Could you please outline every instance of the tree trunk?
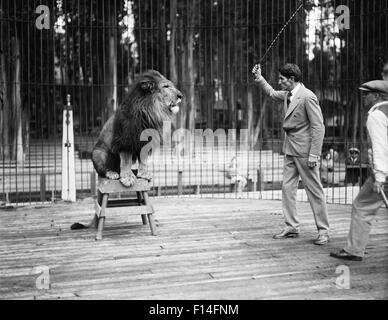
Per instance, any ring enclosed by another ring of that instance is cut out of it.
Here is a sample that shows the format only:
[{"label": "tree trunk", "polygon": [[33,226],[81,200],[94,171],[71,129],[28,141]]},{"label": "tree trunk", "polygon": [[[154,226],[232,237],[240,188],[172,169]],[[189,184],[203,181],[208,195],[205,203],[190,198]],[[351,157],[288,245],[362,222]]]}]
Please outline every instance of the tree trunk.
[{"label": "tree trunk", "polygon": [[228,51],[227,56],[228,84],[229,88],[228,97],[228,115],[229,113],[228,120],[228,126],[231,126],[231,128],[236,128],[236,115],[235,82],[235,68],[234,70],[235,63],[234,58],[235,60],[235,54],[234,54],[236,46],[235,45],[235,40],[234,38],[235,34],[232,28],[228,28],[228,44],[226,47]]},{"label": "tree trunk", "polygon": [[[170,29],[169,52],[169,79],[178,87],[178,75],[177,68],[176,51],[175,51],[177,39],[177,0],[171,0],[170,3]],[[173,124],[175,128],[178,127],[178,117],[173,117]]]},{"label": "tree trunk", "polygon": [[186,106],[188,98],[187,93],[187,84],[185,80],[186,68],[186,54],[187,46],[183,43],[187,41],[186,34],[184,31],[183,23],[182,19],[179,19],[179,27],[180,33],[179,38],[181,46],[180,57],[179,55],[180,72],[178,77],[179,79],[179,87],[183,90],[184,94],[183,103],[183,107],[180,112],[177,121],[177,128],[181,128],[185,126],[186,122],[187,114],[187,106]]},{"label": "tree trunk", "polygon": [[63,85],[67,85],[69,83],[68,68],[67,64],[68,52],[68,44],[66,36],[62,34],[58,34],[59,39],[60,49],[58,58],[60,69],[60,81],[59,83]]},{"label": "tree trunk", "polygon": [[7,83],[6,71],[5,56],[3,52],[0,52],[0,93],[1,97],[0,106],[0,139],[2,150],[0,148],[0,152],[6,159],[10,159],[10,152],[9,129],[9,113],[10,115],[9,105]]},{"label": "tree trunk", "polygon": [[[0,37],[1,41],[0,52],[0,154],[5,158],[9,159],[10,155],[9,127],[9,120],[10,108],[9,104],[8,93],[6,67],[6,63],[5,54],[3,51],[3,47],[6,43],[5,31],[3,26],[1,23],[0,28]],[[3,12],[2,3],[0,0],[0,18],[3,19]]]},{"label": "tree trunk", "polygon": [[194,32],[192,27],[194,22],[193,18],[194,14],[195,3],[193,0],[190,12],[191,14],[190,24],[188,27],[186,41],[187,39],[186,54],[186,73],[185,71],[186,78],[186,99],[187,103],[186,106],[187,110],[187,114],[186,125],[188,130],[192,131],[195,127],[195,113],[196,109],[195,102],[195,84],[194,65],[194,61],[193,57],[194,53]]},{"label": "tree trunk", "polygon": [[12,45],[13,49],[14,63],[14,68],[13,66],[14,73],[12,91],[12,102],[14,110],[15,120],[15,132],[13,144],[14,146],[13,158],[16,156],[16,161],[18,165],[22,165],[24,161],[23,142],[23,133],[22,135],[23,126],[21,96],[21,77],[20,73],[21,69],[20,52],[20,44],[18,38],[13,38]]},{"label": "tree trunk", "polygon": [[172,82],[176,85],[178,85],[178,78],[176,62],[176,54],[175,50],[176,46],[177,28],[177,0],[171,0],[170,3],[170,32],[169,55],[169,70],[170,72],[169,77]]},{"label": "tree trunk", "polygon": [[[115,33],[117,29],[113,28],[109,28],[107,32],[107,45],[104,49],[107,53],[108,60],[106,64],[104,79],[105,85],[102,90],[104,98],[103,101],[104,105],[104,109],[103,113],[104,123],[117,109],[118,104],[117,97],[117,37]],[[104,6],[107,13],[107,23],[110,25],[115,25],[116,23],[115,14],[114,10],[110,7],[109,2],[106,2],[107,7]]]},{"label": "tree trunk", "polygon": [[109,107],[109,113],[108,111],[109,117],[117,110],[117,103],[118,105],[117,98],[117,53],[116,48],[117,43],[115,35],[111,34],[109,37],[109,59],[108,78],[107,76],[109,86],[108,87],[108,91],[106,96]]},{"label": "tree trunk", "polygon": [[247,122],[248,120],[247,127],[248,131],[250,140],[251,141],[253,146],[254,146],[254,142],[253,121],[254,112],[253,111],[253,99],[252,88],[253,87],[249,86],[247,88]]},{"label": "tree trunk", "polygon": [[158,11],[160,16],[159,23],[159,45],[160,49],[159,56],[159,64],[160,72],[164,75],[166,75],[166,34],[167,36],[166,29],[166,19],[165,14],[166,10],[165,3],[164,1],[158,1]]},{"label": "tree trunk", "polygon": [[[260,132],[261,134],[262,139],[263,138],[267,137],[267,133],[268,129],[267,124],[267,111],[268,97],[266,96],[265,95],[264,99],[260,112],[259,116],[254,132],[252,144],[253,146],[256,145],[258,138],[259,140]],[[270,79],[274,77],[275,77],[275,63],[272,63],[269,80]]]}]

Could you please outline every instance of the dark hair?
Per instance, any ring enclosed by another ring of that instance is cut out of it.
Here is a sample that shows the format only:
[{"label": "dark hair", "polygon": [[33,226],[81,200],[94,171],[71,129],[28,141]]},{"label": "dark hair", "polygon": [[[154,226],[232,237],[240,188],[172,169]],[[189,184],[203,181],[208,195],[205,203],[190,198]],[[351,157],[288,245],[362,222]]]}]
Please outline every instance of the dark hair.
[{"label": "dark hair", "polygon": [[302,74],[300,68],[295,64],[290,63],[286,63],[286,64],[279,68],[279,73],[285,77],[289,78],[292,76],[294,77],[296,82],[300,82],[302,78]]}]

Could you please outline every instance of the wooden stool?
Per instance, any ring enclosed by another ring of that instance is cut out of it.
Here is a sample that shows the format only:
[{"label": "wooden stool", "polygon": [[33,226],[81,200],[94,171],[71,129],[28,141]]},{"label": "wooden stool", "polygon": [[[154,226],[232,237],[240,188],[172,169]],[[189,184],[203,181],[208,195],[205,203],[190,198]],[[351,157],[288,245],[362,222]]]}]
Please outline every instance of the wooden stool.
[{"label": "wooden stool", "polygon": [[[141,214],[143,224],[146,225],[148,219],[152,235],[156,235],[156,229],[153,216],[154,210],[149,200],[148,191],[151,189],[148,181],[140,179],[132,186],[130,188],[123,186],[119,180],[111,180],[99,177],[97,192],[97,198],[95,202],[95,216],[94,220],[97,228],[96,240],[102,240],[102,235],[106,214],[106,209],[110,207],[124,207],[131,206],[131,212]],[[109,195],[117,193],[123,193],[136,192],[138,198],[132,199],[121,199],[109,200]]]}]

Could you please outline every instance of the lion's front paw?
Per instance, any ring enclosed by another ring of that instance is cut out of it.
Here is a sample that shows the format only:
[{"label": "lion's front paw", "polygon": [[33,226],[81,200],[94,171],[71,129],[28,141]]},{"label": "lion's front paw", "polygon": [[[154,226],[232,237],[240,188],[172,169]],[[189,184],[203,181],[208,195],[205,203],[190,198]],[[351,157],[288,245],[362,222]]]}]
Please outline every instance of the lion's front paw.
[{"label": "lion's front paw", "polygon": [[125,175],[121,176],[120,181],[124,186],[129,187],[130,187],[135,184],[136,180],[136,176],[131,172],[132,173],[124,174]]},{"label": "lion's front paw", "polygon": [[142,179],[149,181],[153,180],[152,179],[152,174],[149,172],[144,170],[140,170],[137,175],[137,178]]},{"label": "lion's front paw", "polygon": [[113,171],[107,171],[106,176],[107,179],[114,180],[118,180],[119,178],[120,177],[118,173]]}]

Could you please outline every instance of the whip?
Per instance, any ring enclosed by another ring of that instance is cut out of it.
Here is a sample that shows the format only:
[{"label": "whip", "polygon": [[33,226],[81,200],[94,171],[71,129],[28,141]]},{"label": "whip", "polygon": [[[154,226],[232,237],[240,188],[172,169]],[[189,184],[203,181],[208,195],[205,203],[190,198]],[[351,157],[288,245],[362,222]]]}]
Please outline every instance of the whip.
[{"label": "whip", "polygon": [[271,43],[267,49],[262,57],[260,58],[259,63],[260,65],[269,52],[275,44],[279,38],[280,36],[284,31],[297,14],[304,4],[304,2],[305,1],[301,0],[298,5],[297,9],[295,11],[289,19],[284,25],[277,35]]}]

